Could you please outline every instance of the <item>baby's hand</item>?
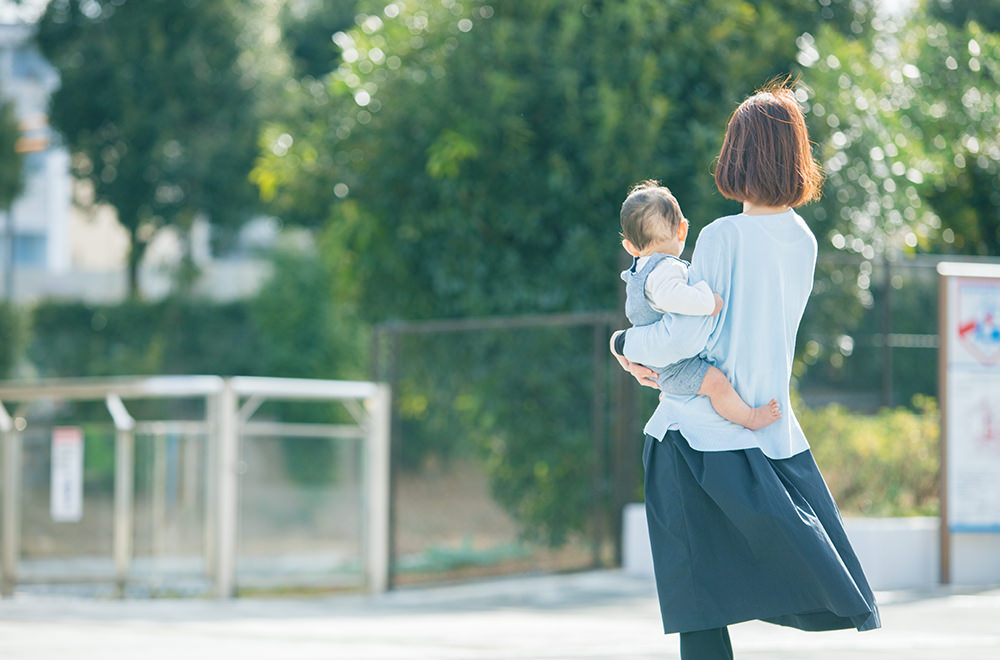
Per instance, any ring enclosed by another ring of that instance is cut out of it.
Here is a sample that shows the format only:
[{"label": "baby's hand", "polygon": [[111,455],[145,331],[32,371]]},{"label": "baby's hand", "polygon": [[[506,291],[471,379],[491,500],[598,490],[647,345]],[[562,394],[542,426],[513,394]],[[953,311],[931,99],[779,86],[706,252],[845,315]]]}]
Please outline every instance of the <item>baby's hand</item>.
[{"label": "baby's hand", "polygon": [[718,314],[721,310],[723,306],[723,300],[719,294],[713,293],[715,301],[715,306],[714,310],[710,316],[714,316]]}]

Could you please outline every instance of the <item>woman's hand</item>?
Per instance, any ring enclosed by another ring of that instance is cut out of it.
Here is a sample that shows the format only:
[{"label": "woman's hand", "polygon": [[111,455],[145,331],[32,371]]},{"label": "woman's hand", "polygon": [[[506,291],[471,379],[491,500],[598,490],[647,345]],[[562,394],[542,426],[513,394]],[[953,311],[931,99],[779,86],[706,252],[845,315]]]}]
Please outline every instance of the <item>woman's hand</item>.
[{"label": "woman's hand", "polygon": [[630,361],[623,356],[615,352],[614,347],[616,337],[625,330],[616,331],[611,337],[610,342],[610,351],[624,370],[630,373],[637,381],[642,386],[659,389],[657,378],[657,373],[653,370],[641,364]]}]

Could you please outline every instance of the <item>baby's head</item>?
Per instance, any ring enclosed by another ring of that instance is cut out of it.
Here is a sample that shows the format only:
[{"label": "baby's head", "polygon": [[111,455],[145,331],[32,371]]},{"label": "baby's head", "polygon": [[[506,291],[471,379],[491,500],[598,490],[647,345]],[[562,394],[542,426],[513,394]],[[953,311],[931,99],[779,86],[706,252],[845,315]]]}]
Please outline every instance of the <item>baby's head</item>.
[{"label": "baby's head", "polygon": [[681,211],[676,199],[668,188],[660,185],[658,181],[646,180],[633,187],[622,205],[620,215],[624,248],[634,257],[647,256],[655,252],[663,252],[678,257],[683,249],[687,234],[688,223]]}]

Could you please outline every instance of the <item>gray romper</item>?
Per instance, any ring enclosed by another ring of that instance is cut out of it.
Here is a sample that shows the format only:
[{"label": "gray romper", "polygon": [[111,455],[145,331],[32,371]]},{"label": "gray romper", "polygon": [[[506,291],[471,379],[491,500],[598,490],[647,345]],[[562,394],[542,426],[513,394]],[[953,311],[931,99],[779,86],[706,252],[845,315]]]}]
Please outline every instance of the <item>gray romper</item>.
[{"label": "gray romper", "polygon": [[[626,285],[626,295],[625,310],[626,316],[633,326],[647,325],[659,321],[664,314],[653,309],[645,295],[646,280],[651,272],[665,259],[674,259],[683,263],[687,266],[688,262],[672,256],[661,253],[655,253],[649,257],[641,269],[637,269],[638,259],[635,259],[631,268],[622,272],[621,276]],[[693,357],[662,367],[651,367],[658,375],[658,381],[661,392],[677,395],[695,395],[699,390],[710,364],[700,357]]]}]

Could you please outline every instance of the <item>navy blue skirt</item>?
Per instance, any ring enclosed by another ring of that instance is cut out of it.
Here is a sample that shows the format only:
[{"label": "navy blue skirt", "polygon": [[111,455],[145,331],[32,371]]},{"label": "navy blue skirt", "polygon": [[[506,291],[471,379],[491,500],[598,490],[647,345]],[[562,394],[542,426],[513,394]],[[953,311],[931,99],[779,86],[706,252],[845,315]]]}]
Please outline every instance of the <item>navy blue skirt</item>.
[{"label": "navy blue skirt", "polygon": [[695,451],[678,431],[669,431],[662,442],[647,435],[643,451],[646,511],[664,633],[704,630],[755,619],[812,631],[851,628],[866,630],[881,627],[876,602],[845,532],[839,512],[809,450],[783,460],[770,459],[758,449],[711,452]]}]

